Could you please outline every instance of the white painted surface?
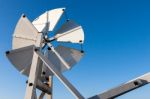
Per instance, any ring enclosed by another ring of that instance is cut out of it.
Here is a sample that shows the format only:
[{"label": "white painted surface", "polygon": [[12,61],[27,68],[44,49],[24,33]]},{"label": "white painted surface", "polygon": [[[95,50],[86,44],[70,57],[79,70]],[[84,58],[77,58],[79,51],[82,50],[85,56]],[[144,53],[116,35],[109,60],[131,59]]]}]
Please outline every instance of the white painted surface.
[{"label": "white painted surface", "polygon": [[28,19],[27,17],[24,17],[22,15],[18,22],[15,29],[13,36],[13,40],[12,47],[13,49],[17,49],[23,47],[29,46],[31,45],[35,45],[35,44],[37,40],[38,31],[36,29]]},{"label": "white painted surface", "polygon": [[53,31],[53,30],[55,27],[57,23],[61,17],[64,11],[62,10],[66,8],[58,8],[56,9],[50,10],[44,13],[35,19],[32,23],[37,29],[39,32],[47,32],[46,29],[47,31],[47,27],[49,31]]},{"label": "white painted surface", "polygon": [[84,41],[84,32],[81,26],[74,22],[75,21],[70,20],[68,21],[62,25],[62,27],[56,32],[56,36],[53,38],[57,38],[55,39],[60,42],[64,42],[79,43],[83,43]]},{"label": "white painted surface", "polygon": [[[63,46],[58,46],[55,48],[55,52],[54,52],[51,50],[52,51],[47,51],[48,58],[51,63],[55,66],[55,69],[56,67],[58,71],[61,72],[61,73],[71,69],[72,67],[80,61],[84,54],[85,53],[82,53],[78,50],[71,48]],[[52,75],[54,74],[50,71],[49,70],[45,65],[43,68],[45,72],[46,70],[47,74],[48,75]],[[60,57],[59,57],[58,58],[58,54],[54,53],[56,52],[59,53],[59,56],[61,56],[61,57],[63,60],[63,61],[61,59],[60,61]],[[66,63],[67,64],[69,68],[66,67],[64,63],[62,62],[65,61]]]}]

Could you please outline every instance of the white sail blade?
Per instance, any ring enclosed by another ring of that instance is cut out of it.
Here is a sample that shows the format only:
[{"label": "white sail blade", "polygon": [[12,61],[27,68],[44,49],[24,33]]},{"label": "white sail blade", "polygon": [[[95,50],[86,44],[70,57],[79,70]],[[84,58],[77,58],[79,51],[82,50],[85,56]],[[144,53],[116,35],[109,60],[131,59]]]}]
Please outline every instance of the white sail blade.
[{"label": "white sail blade", "polygon": [[71,20],[68,21],[62,25],[62,27],[56,32],[56,36],[54,37],[57,41],[61,42],[65,42],[78,43],[83,43],[84,41],[84,32],[81,26],[77,24],[73,21]]},{"label": "white sail blade", "polygon": [[37,39],[38,32],[34,26],[32,24],[27,18],[25,15],[22,15],[16,26],[13,36],[13,42],[12,46],[14,50],[15,49],[31,45],[34,45]]},{"label": "white sail blade", "polygon": [[[84,53],[82,53],[78,50],[72,48],[61,46],[56,47],[55,49],[64,60],[70,67],[71,68],[80,61],[80,60],[83,56]],[[53,50],[52,52],[51,50],[47,52],[48,58],[51,63],[56,67],[59,72],[63,72],[68,70],[68,68],[66,68],[66,66],[62,63],[61,59],[60,61],[58,57],[54,52],[53,54]],[[48,75],[52,75],[53,73],[50,72],[52,71],[48,71],[47,72],[48,68],[44,66],[44,71],[48,73]]]},{"label": "white sail blade", "polygon": [[53,30],[61,17],[63,13],[65,8],[56,8],[58,9],[54,9],[46,12],[41,15],[32,22],[32,24],[36,27],[39,32],[44,32],[53,31]]},{"label": "white sail blade", "polygon": [[31,65],[33,54],[33,50],[34,46],[33,45],[31,46],[25,47],[17,49],[11,51],[7,54],[6,55],[10,61],[15,67],[19,72],[25,75],[29,75]]}]

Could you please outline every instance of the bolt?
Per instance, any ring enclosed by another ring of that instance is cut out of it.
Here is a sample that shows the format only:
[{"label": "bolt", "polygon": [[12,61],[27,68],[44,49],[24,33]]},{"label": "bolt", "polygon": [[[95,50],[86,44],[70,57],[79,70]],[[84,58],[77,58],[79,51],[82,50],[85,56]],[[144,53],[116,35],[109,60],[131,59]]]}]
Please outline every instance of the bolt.
[{"label": "bolt", "polygon": [[6,51],[6,54],[9,54],[10,52],[11,51]]}]

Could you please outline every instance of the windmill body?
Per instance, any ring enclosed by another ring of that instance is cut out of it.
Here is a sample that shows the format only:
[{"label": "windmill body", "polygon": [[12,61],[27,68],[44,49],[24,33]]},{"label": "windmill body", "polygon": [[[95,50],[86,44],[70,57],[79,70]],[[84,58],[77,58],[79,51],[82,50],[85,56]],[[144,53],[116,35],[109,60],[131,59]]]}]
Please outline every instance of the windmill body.
[{"label": "windmill body", "polygon": [[[47,11],[38,17],[32,22],[28,19],[26,15],[22,15],[18,22],[14,31],[12,45],[12,50],[6,52],[6,55],[10,61],[19,72],[24,75],[28,77],[25,96],[24,99],[43,99],[44,95],[47,95],[47,99],[52,99],[53,90],[52,86],[53,80],[53,76],[56,76],[65,87],[78,99],[85,99],[81,94],[67,79],[63,74],[63,72],[70,70],[76,64],[80,61],[84,54],[84,52],[82,48],[82,46],[84,42],[84,32],[82,26],[76,23],[75,21],[66,19],[68,20],[58,29],[53,37],[49,37],[48,34],[54,31],[55,28],[57,24],[65,12],[65,8],[58,8],[48,11]],[[142,76],[128,82],[120,86],[89,98],[86,99],[111,99],[112,99],[128,92],[135,89],[145,85],[149,83],[150,81],[150,75],[149,73],[147,74]],[[61,44],[62,43],[66,43],[77,44],[81,45],[81,49],[72,48],[61,45]],[[41,91],[41,95],[37,98],[36,92],[36,88],[40,90]],[[59,42],[60,44],[56,45],[54,47],[53,42]]]},{"label": "windmill body", "polygon": [[[37,88],[41,90],[42,92],[40,98],[42,97],[43,92],[47,93],[48,94],[52,93],[52,88],[50,88],[44,83],[48,83],[48,80],[49,76],[56,76],[73,94],[78,98],[83,98],[83,97],[78,91],[62,74],[65,71],[69,70],[78,62],[79,62],[82,57],[84,53],[79,50],[72,48],[66,47],[61,45],[57,45],[55,48],[52,44],[52,41],[65,42],[76,43],[80,44],[83,43],[84,39],[84,35],[83,30],[81,26],[72,21],[67,21],[58,31],[54,37],[49,38],[47,38],[49,32],[53,31],[57,23],[61,17],[64,12],[65,8],[60,8],[48,11],[41,15],[32,22],[30,22],[26,16],[22,15],[17,24],[13,35],[13,44],[12,49],[14,50],[9,51],[9,55],[7,52],[7,56],[10,61],[15,67],[21,73],[27,76],[28,78],[25,99],[33,99],[37,97],[36,94],[35,89]],[[47,46],[48,49],[43,48],[43,47]],[[70,36],[71,39],[66,39]],[[73,37],[71,36],[75,36],[75,38]],[[53,40],[49,40],[52,39],[53,38]],[[79,37],[81,38],[76,38]]]}]

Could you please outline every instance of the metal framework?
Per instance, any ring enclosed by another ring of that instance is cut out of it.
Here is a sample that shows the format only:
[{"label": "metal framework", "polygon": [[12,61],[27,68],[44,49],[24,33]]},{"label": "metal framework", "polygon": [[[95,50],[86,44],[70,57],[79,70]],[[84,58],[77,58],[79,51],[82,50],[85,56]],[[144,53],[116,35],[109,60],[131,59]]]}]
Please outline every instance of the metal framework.
[{"label": "metal framework", "polygon": [[[24,99],[43,99],[45,95],[47,95],[47,99],[52,99],[53,89],[52,87],[53,83],[53,75],[57,77],[60,81],[76,98],[77,99],[113,99],[119,96],[150,83],[150,73],[148,73],[144,75],[130,81],[119,86],[104,92],[100,94],[98,94],[89,98],[85,98],[67,79],[62,73],[63,71],[68,70],[76,63],[79,61],[83,54],[82,50],[80,51],[73,49],[60,46],[56,48],[52,45],[51,41],[65,42],[78,43],[82,44],[84,40],[84,36],[82,27],[74,22],[73,21],[69,21],[62,26],[57,32],[55,37],[50,38],[46,38],[45,36],[50,29],[52,31],[63,13],[62,9],[55,9],[55,10],[47,12],[42,15],[31,23],[26,17],[25,15],[22,16],[19,21],[16,27],[14,35],[13,44],[13,50],[5,52],[8,58],[22,74],[28,76],[28,79],[26,87],[26,91]],[[43,53],[43,44],[47,44],[45,45],[49,47],[46,49],[46,53],[52,53],[50,54],[52,58],[57,58],[57,62],[52,61],[52,59],[50,60],[47,54]],[[36,92],[36,88],[40,90],[41,90],[41,95],[37,98]],[[51,27],[49,24],[50,20],[52,23]],[[59,66],[57,63],[59,60]],[[40,23],[40,22],[45,22],[41,24]],[[26,42],[24,43],[22,45],[22,42]]]}]

